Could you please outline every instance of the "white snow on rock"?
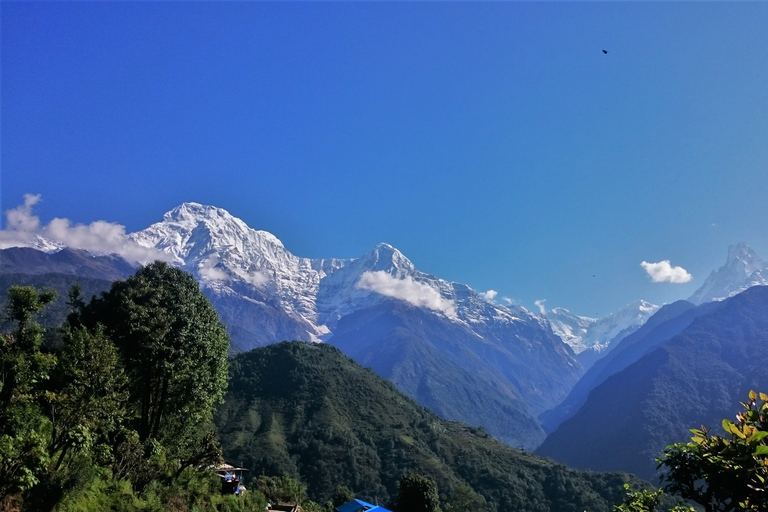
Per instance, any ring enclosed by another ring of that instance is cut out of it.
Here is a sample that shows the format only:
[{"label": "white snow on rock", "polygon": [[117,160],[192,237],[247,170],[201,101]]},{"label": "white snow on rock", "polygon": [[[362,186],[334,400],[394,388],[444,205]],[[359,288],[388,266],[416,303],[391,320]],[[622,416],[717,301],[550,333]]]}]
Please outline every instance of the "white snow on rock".
[{"label": "white snow on rock", "polygon": [[[411,261],[391,245],[382,242],[358,259],[313,259],[297,257],[288,251],[279,239],[270,233],[253,229],[221,208],[193,203],[184,203],[164,215],[163,220],[128,236],[139,245],[158,249],[172,256],[175,263],[191,273],[213,294],[223,296],[239,295],[256,304],[274,303],[291,316],[300,317],[306,328],[306,341],[319,341],[328,337],[340,318],[355,311],[378,304],[390,297],[426,307],[455,321],[477,328],[477,324],[540,321],[538,317],[520,306],[508,307],[495,304],[467,286],[449,282],[417,270]],[[361,278],[372,275],[387,276],[390,285],[386,294],[375,286],[361,286]],[[412,291],[433,299],[410,299]]]},{"label": "white snow on rock", "polygon": [[575,315],[563,308],[555,308],[544,313],[544,315],[550,323],[554,332],[578,354],[588,350],[599,352],[604,352],[619,335],[623,338],[640,328],[660,307],[642,300],[638,300],[613,313],[599,319]]},{"label": "white snow on rock", "polygon": [[768,285],[768,263],[765,262],[748,246],[744,242],[729,247],[726,263],[721,267],[711,273],[703,284],[688,300],[693,303],[698,305],[706,302],[723,300],[739,293],[753,286]]}]

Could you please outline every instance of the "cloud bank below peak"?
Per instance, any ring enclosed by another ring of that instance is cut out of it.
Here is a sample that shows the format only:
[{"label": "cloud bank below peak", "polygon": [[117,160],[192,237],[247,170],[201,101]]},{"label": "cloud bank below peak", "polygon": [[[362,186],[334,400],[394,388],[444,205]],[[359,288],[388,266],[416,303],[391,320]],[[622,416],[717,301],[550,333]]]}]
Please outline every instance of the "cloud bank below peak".
[{"label": "cloud bank below peak", "polygon": [[661,283],[665,282],[677,284],[682,284],[690,282],[692,278],[691,274],[681,266],[672,266],[669,259],[654,263],[650,263],[646,261],[641,262],[641,265],[653,282],[657,283]]},{"label": "cloud bank below peak", "polygon": [[441,312],[450,317],[456,317],[455,301],[444,299],[437,290],[425,283],[419,282],[408,275],[401,279],[391,275],[384,271],[365,271],[357,282],[357,288],[373,291],[382,295],[405,301],[417,307],[425,307],[432,310]]},{"label": "cloud bank below peak", "polygon": [[23,204],[5,212],[7,221],[5,229],[0,231],[0,248],[15,247],[35,247],[38,240],[42,238],[55,244],[75,249],[80,249],[99,254],[117,254],[131,262],[144,263],[156,260],[171,261],[173,257],[155,248],[144,247],[127,238],[125,231],[125,226],[101,220],[87,224],[73,224],[66,218],[54,218],[45,226],[33,212],[33,207],[41,201],[41,195],[25,194]]}]

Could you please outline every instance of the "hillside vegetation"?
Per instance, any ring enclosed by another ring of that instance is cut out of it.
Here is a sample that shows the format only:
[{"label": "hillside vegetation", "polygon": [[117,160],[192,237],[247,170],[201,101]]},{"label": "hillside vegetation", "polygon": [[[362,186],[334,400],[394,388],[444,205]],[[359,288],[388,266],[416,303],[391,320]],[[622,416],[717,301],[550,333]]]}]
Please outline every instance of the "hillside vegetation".
[{"label": "hillside vegetation", "polygon": [[319,503],[328,500],[340,485],[347,485],[361,498],[391,506],[396,498],[398,480],[406,471],[416,471],[435,480],[442,498],[448,499],[459,484],[467,484],[484,497],[491,511],[611,511],[614,504],[621,503],[623,483],[633,480],[638,487],[641,483],[629,475],[580,472],[546,459],[506,446],[487,435],[484,431],[441,419],[398,391],[392,384],[380,378],[371,370],[363,368],[331,346],[284,342],[239,355],[232,360],[229,392],[216,420],[225,456],[243,461],[254,476],[287,474],[299,477],[307,484],[310,497]]}]

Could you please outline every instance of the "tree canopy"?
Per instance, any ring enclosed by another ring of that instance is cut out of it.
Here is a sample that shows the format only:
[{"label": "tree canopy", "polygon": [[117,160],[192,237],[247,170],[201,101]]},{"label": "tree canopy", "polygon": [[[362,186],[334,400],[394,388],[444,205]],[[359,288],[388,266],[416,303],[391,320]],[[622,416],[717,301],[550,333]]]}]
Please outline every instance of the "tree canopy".
[{"label": "tree canopy", "polygon": [[[9,288],[6,316],[13,321],[13,331],[0,336],[0,509],[31,510],[112,508],[106,503],[133,502],[129,508],[156,510],[173,497],[196,503],[194,508],[229,510],[226,499],[218,497],[218,482],[214,474],[198,469],[220,460],[220,450],[211,421],[215,405],[222,400],[228,377],[228,338],[217,314],[190,274],[156,261],[125,281],[115,282],[109,291],[85,304],[78,287],[72,287],[69,299],[70,313],[55,346],[41,346],[44,330],[35,320],[44,307],[55,299],[55,293],[28,287]],[[200,491],[190,496],[187,487],[196,486]],[[150,496],[149,502],[139,499],[139,494]]]},{"label": "tree canopy", "polygon": [[434,480],[414,472],[411,472],[402,476],[399,485],[399,490],[396,507],[396,512],[441,512],[439,496],[437,486]]},{"label": "tree canopy", "polygon": [[139,416],[137,430],[140,440],[157,439],[174,445],[177,451],[187,457],[194,457],[195,447],[203,438],[197,426],[210,424],[214,406],[223,400],[228,374],[228,337],[216,311],[202,292],[192,276],[163,262],[156,262],[142,268],[133,276],[113,284],[109,292],[82,308],[81,321],[90,326],[103,323],[106,333],[120,350],[130,381],[130,394]]}]

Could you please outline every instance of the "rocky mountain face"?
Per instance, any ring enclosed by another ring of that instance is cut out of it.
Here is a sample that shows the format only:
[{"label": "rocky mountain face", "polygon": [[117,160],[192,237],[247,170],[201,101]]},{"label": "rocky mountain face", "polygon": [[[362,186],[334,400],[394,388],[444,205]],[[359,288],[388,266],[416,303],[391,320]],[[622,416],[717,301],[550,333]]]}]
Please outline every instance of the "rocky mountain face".
[{"label": "rocky mountain face", "polygon": [[[579,408],[548,437],[537,452],[576,467],[600,471],[611,470],[630,471],[646,479],[655,475],[655,459],[667,444],[689,440],[689,429],[705,425],[718,433],[722,418],[731,418],[750,389],[768,390],[768,286],[755,286],[725,300],[706,303],[697,307],[684,300],[661,309],[642,329],[624,340],[608,357],[614,356],[614,369],[620,368],[592,388]],[[588,372],[584,379],[595,377]],[[599,361],[590,371],[598,369]]]},{"label": "rocky mountain face", "polygon": [[753,286],[768,285],[768,264],[764,261],[749,247],[744,242],[729,247],[726,263],[718,269],[713,271],[702,285],[688,300],[696,305],[711,301],[718,301],[732,296]]}]

